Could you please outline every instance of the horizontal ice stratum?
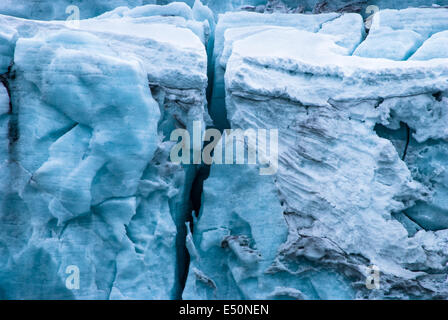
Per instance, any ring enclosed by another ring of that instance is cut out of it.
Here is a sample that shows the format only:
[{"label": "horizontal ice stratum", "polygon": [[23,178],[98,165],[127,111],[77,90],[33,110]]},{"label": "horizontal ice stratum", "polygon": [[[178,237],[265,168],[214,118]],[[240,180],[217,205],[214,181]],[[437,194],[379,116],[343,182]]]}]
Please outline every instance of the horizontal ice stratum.
[{"label": "horizontal ice stratum", "polygon": [[[299,1],[204,1],[196,0],[159,5],[156,1],[114,1],[83,2],[80,20],[63,21],[68,1],[43,1],[33,12],[26,1],[5,1],[0,9],[0,88],[0,299],[448,299],[448,8],[423,1],[403,1],[413,8],[398,10],[387,1],[376,1],[380,10],[366,20],[364,9],[348,1],[329,1],[326,6],[316,0],[313,9]],[[260,175],[261,165],[219,164],[179,164],[171,159],[173,131],[180,128],[195,136],[199,125],[200,143],[185,146],[193,154],[208,146],[202,134],[210,127],[229,135],[230,129],[253,132],[278,130],[278,161],[272,174]]]}]

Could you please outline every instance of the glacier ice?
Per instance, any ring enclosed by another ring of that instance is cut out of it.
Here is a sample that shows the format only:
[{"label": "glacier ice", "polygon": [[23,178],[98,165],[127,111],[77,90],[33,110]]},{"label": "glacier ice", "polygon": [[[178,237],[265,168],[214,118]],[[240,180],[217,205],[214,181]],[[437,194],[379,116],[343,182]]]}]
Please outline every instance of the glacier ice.
[{"label": "glacier ice", "polygon": [[[408,49],[406,54],[386,50],[394,37],[385,36],[374,46],[370,38],[379,33],[374,29],[356,49],[354,55],[336,43],[337,39],[323,32],[313,33],[306,30],[260,26],[247,33],[226,31],[224,43],[226,58],[220,60],[225,72],[225,107],[231,127],[245,130],[251,128],[279,128],[279,169],[277,175],[268,179],[253,173],[254,167],[228,167],[212,166],[210,177],[205,183],[202,207],[193,234],[189,235],[189,249],[193,258],[183,298],[198,298],[287,299],[418,298],[446,298],[448,237],[446,221],[446,167],[445,116],[447,105],[448,75],[447,62],[444,56],[405,60],[412,54]],[[381,16],[381,31],[402,30],[418,33],[420,45],[433,35],[446,30],[448,9],[409,9],[400,11],[388,11]],[[379,290],[369,290],[365,284],[368,265],[376,265],[381,271],[381,286]],[[374,58],[357,56],[356,51],[363,46],[380,53]],[[272,234],[287,235],[287,240],[272,251]],[[269,222],[262,225],[251,220],[254,214]],[[339,38],[356,28],[340,28]],[[286,223],[275,222],[282,215]],[[238,207],[244,202],[244,211]]]},{"label": "glacier ice", "polygon": [[[279,28],[292,28],[314,32],[318,32],[326,22],[330,22],[341,15],[336,13],[331,13],[319,15],[295,15],[278,13],[270,14],[259,14],[251,12],[238,12],[236,13],[227,13],[219,16],[219,22],[216,27],[214,42],[214,46],[212,66],[214,70],[213,85],[213,92],[211,97],[209,110],[211,117],[215,120],[214,123],[218,128],[223,129],[228,127],[228,123],[226,118],[224,77],[226,61],[229,55],[234,39],[241,39],[266,29]],[[362,22],[358,20],[360,27]],[[361,33],[361,27],[357,30]],[[345,22],[350,22],[347,18]]]},{"label": "glacier ice", "polygon": [[[408,59],[422,43],[422,37],[417,33],[411,30],[395,30],[388,28],[382,28],[382,30],[375,32],[371,32],[366,40],[355,51],[354,55],[371,58],[382,58],[399,61]],[[387,47],[383,45],[387,43]],[[378,48],[382,48],[382,50],[378,50]]]},{"label": "glacier ice", "polygon": [[434,34],[422,44],[410,58],[412,60],[429,60],[439,58],[448,58],[448,31],[443,31]]},{"label": "glacier ice", "polygon": [[[176,127],[190,127],[193,120],[205,123],[205,91],[207,84],[207,60],[204,41],[208,33],[208,22],[192,20],[192,9],[185,5],[188,16],[177,16],[170,6],[173,17],[158,16],[151,10],[144,10],[125,17],[104,17],[80,22],[79,29],[68,28],[63,22],[41,22],[1,16],[2,24],[13,30],[5,35],[4,55],[12,60],[2,59],[2,70],[9,70],[2,76],[10,94],[2,86],[1,97],[2,159],[0,172],[9,178],[1,193],[1,255],[0,286],[1,297],[10,299],[49,298],[118,299],[167,299],[179,297],[185,252],[182,247],[185,224],[189,210],[189,195],[195,167],[183,168],[167,161],[171,144],[166,134]],[[80,272],[80,289],[71,291],[66,287],[67,269],[74,265]],[[9,110],[9,99],[14,109]]]},{"label": "glacier ice", "polygon": [[[247,0],[160,1],[156,0],[2,2],[0,6],[0,240],[0,299],[446,299],[448,295],[448,186],[446,173],[448,153],[448,56],[447,49],[448,10],[425,1],[357,1]],[[170,134],[176,129],[186,129],[193,136],[195,122],[202,128],[279,130],[278,170],[272,175],[260,175],[260,165],[181,165],[170,162]],[[372,264],[380,270],[381,286],[372,290],[367,284]],[[81,21],[66,21],[68,5],[80,6]],[[365,21],[369,4],[380,8],[371,21]],[[68,283],[74,269],[80,276],[80,284]],[[448,6],[444,0],[435,3]]]}]

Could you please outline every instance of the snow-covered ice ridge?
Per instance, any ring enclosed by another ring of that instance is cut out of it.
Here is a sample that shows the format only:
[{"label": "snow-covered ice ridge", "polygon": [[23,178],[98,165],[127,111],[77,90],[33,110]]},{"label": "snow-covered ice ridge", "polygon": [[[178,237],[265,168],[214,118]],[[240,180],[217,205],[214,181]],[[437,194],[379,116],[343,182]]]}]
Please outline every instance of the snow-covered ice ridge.
[{"label": "snow-covered ice ridge", "polygon": [[[361,15],[354,13],[297,14],[242,12],[216,13],[236,8],[235,2],[220,2],[229,7],[210,10],[199,2],[134,7],[145,1],[109,1],[107,9],[92,5],[100,16],[80,21],[77,29],[63,21],[38,21],[0,15],[0,277],[0,299],[177,299],[291,299],[448,298],[448,185],[445,171],[448,164],[448,132],[446,128],[448,101],[448,8],[383,10],[375,15],[368,35]],[[193,213],[192,192],[205,168],[170,163],[170,134],[176,127],[191,130],[194,120],[211,127],[212,121],[219,129],[279,129],[279,169],[274,176],[260,176],[258,166],[212,165],[210,175],[204,184],[198,217]],[[381,273],[373,288],[366,284],[373,264]],[[49,18],[61,18],[55,5]],[[72,270],[79,271],[79,286],[71,275]]]}]

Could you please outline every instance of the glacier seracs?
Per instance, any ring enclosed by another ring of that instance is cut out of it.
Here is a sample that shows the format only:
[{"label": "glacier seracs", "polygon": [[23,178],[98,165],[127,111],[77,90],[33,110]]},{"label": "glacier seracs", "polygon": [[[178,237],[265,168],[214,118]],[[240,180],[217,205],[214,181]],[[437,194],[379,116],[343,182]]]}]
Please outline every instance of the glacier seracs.
[{"label": "glacier seracs", "polygon": [[[112,16],[80,21],[78,28],[69,27],[63,22],[43,22],[0,16],[1,24],[9,26],[1,35],[1,66],[3,83],[0,91],[2,152],[0,171],[7,179],[1,190],[1,240],[0,297],[7,299],[170,299],[179,298],[183,274],[185,221],[189,212],[189,195],[196,168],[176,165],[168,161],[171,144],[168,133],[175,128],[189,128],[194,119],[205,125],[206,114],[207,58],[204,42],[209,33],[208,21],[194,21],[192,11],[185,3],[164,8],[170,17],[159,16],[157,5],[128,16]],[[69,290],[66,284],[67,272],[74,266],[81,272],[79,290]],[[180,7],[187,16],[183,16],[175,9]]]},{"label": "glacier seracs", "polygon": [[[237,299],[446,299],[448,295],[448,185],[447,181],[448,133],[446,128],[448,101],[448,10],[423,1],[346,1],[187,0],[182,2],[148,0],[44,1],[36,2],[2,0],[0,14],[0,240],[0,299]],[[204,167],[175,165],[168,159],[174,142],[168,140],[173,129],[184,128],[192,132],[193,121],[204,127],[279,130],[279,166],[276,175],[260,176],[258,166],[213,165],[202,191],[195,181],[207,171]],[[372,264],[380,269],[380,288],[372,291],[365,285]],[[73,267],[80,269],[80,288],[72,291],[65,281]],[[67,5],[79,5],[81,21],[36,21],[68,18]],[[379,6],[366,34],[367,5]],[[200,208],[199,217],[189,215]],[[429,8],[390,9],[423,6]]]},{"label": "glacier seracs", "polygon": [[[213,165],[209,179],[205,182],[202,209],[193,233],[188,239],[192,260],[183,298],[252,299],[268,298],[311,299],[396,298],[401,299],[424,298],[446,298],[448,294],[447,278],[448,234],[446,223],[446,148],[444,122],[447,105],[448,76],[447,61],[443,55],[434,59],[435,51],[429,57],[404,61],[387,60],[387,40],[375,49],[386,56],[376,59],[353,56],[329,35],[301,30],[260,27],[259,33],[252,30],[249,36],[229,37],[227,59],[220,59],[225,68],[225,105],[229,123],[233,129],[263,128],[279,130],[279,168],[277,174],[269,178],[257,175],[255,167]],[[380,27],[414,31],[420,35],[420,45],[439,32],[446,31],[447,9],[409,9],[400,11],[391,10],[381,15]],[[381,286],[379,290],[369,290],[365,282],[370,265],[376,265],[381,270]],[[287,240],[277,247],[275,235],[287,236]],[[358,46],[368,46],[375,31]],[[266,224],[252,219],[257,214]],[[413,55],[408,51],[401,59]]]}]

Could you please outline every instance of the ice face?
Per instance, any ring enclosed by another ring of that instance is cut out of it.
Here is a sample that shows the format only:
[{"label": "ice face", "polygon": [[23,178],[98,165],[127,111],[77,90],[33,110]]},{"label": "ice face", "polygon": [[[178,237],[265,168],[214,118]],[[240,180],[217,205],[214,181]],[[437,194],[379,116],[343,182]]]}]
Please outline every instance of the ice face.
[{"label": "ice face", "polygon": [[[255,174],[256,168],[248,166],[222,169],[219,165],[212,166],[210,177],[205,183],[202,210],[189,241],[193,258],[184,294],[184,298],[303,299],[389,298],[434,298],[447,296],[445,261],[448,247],[448,236],[446,228],[445,139],[445,117],[448,71],[442,49],[440,59],[436,51],[427,59],[406,59],[434,33],[443,32],[448,11],[443,9],[391,11],[391,23],[384,14],[381,27],[386,29],[376,47],[381,59],[350,56],[346,49],[374,48],[372,37],[380,31],[371,32],[365,41],[343,47],[344,28],[339,32],[312,32],[291,28],[268,28],[264,26],[225,32],[223,57],[220,61],[225,71],[226,112],[231,127],[245,130],[251,128],[279,129],[279,170],[271,179]],[[404,30],[419,39],[418,44],[403,36],[398,37],[406,43],[412,42],[414,47],[403,51],[393,48],[388,52],[387,33],[392,29]],[[370,264],[381,269],[381,289],[370,291],[365,282]],[[255,214],[264,217],[266,211],[270,212],[268,223],[272,232],[250,219]],[[287,240],[277,247],[271,239],[272,234],[287,235]],[[408,17],[416,15],[427,18],[414,25]],[[282,214],[287,224],[272,221]],[[244,210],[240,212],[239,203],[244,203]],[[347,27],[349,35],[356,28]]]},{"label": "ice face", "polygon": [[[79,6],[82,19],[78,21],[38,21],[0,15],[0,249],[0,299],[290,299],[447,298],[448,223],[447,146],[448,64],[446,48],[448,8],[382,10],[374,16],[367,35],[362,15],[367,4],[350,1],[257,1],[195,1],[157,3],[162,1],[69,2]],[[262,165],[179,165],[172,162],[170,134],[176,129],[186,129],[193,137],[194,123],[215,128],[278,130],[278,166],[271,175],[260,175]],[[66,19],[66,1],[41,2],[31,9],[28,2],[0,3],[0,12],[43,20]],[[382,9],[422,5],[413,1],[397,2],[373,1]],[[373,269],[381,271],[380,288],[371,287],[367,280]]]},{"label": "ice face", "polygon": [[[71,29],[63,23],[25,20],[2,16],[2,24],[16,31],[15,36],[3,36],[12,50],[2,52],[11,53],[13,63],[5,75],[0,93],[2,140],[1,173],[8,177],[6,185],[2,185],[1,237],[2,242],[0,280],[2,297],[10,299],[49,298],[116,299],[171,299],[179,296],[182,268],[185,221],[189,212],[189,194],[195,171],[195,167],[183,168],[168,161],[171,144],[165,134],[178,127],[190,127],[193,121],[204,122],[207,61],[204,40],[208,31],[208,22],[193,20],[192,9],[185,7],[190,11],[177,11],[181,16],[151,20],[155,15],[146,11],[124,17],[114,16],[80,22],[79,29]],[[79,289],[67,286],[66,279],[72,270],[80,273]],[[9,110],[10,100],[14,110]]]}]

